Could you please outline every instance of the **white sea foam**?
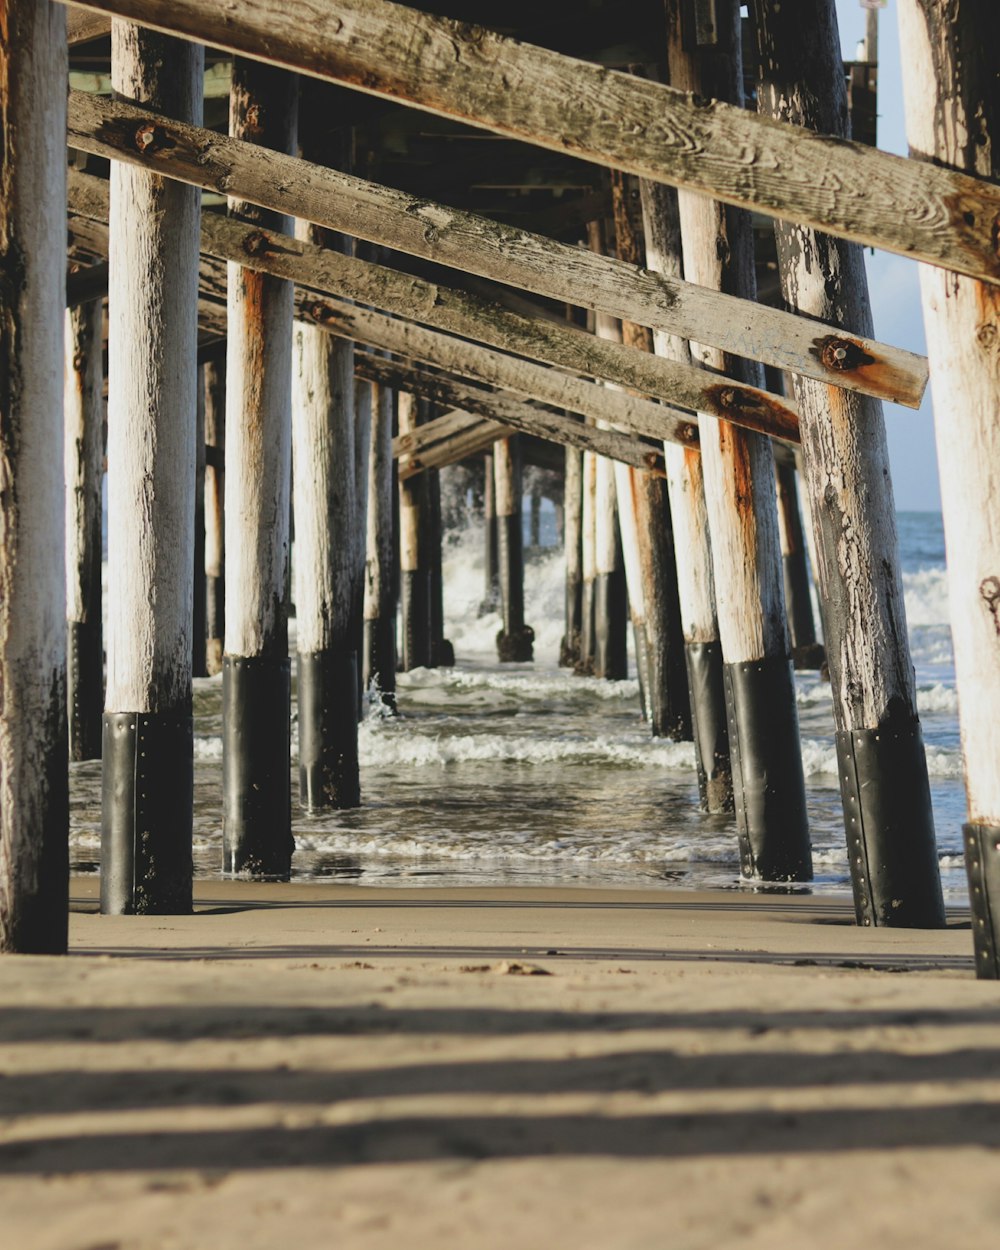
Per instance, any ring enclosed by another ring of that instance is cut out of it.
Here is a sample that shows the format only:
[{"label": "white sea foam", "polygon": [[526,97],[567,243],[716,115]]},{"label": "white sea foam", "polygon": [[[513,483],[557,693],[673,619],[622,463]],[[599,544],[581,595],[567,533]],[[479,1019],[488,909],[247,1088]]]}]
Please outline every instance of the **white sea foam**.
[{"label": "white sea foam", "polygon": [[944,566],[935,566],[903,574],[904,596],[908,626],[948,625],[950,621],[946,571]]},{"label": "white sea foam", "polygon": [[932,686],[919,688],[917,692],[917,704],[919,713],[958,713],[958,698],[957,691],[953,686],[942,683],[937,683]]}]

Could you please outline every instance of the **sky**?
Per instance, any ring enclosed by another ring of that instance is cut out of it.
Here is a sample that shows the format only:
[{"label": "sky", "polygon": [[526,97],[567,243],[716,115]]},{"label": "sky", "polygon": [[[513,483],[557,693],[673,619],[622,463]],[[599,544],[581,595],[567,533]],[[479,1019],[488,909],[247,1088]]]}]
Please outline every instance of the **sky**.
[{"label": "sky", "polygon": [[[929,387],[919,413],[893,404],[884,405],[896,507],[902,511],[940,511],[940,499]],[[921,310],[917,262],[885,252],[868,250],[866,258],[876,337],[881,341],[923,354],[926,350]],[[878,148],[900,154],[907,155],[897,23],[896,0],[891,0],[879,15]],[[856,46],[865,31],[866,11],[858,0],[836,0],[844,59],[855,59]]]}]

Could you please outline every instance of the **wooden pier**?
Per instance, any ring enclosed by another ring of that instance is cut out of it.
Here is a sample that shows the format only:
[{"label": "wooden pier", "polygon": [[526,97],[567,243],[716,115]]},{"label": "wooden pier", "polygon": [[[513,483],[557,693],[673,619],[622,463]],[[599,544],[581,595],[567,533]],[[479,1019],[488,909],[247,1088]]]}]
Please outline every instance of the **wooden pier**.
[{"label": "wooden pier", "polygon": [[[628,616],[651,734],[695,741],[701,806],[733,821],[744,879],[771,883],[809,881],[812,868],[792,664],[819,663],[804,552],[811,532],[857,923],[931,929],[945,924],[927,769],[908,642],[882,401],[919,407],[929,378],[937,420],[969,819],[965,832],[978,975],[1000,979],[1000,529],[996,516],[1000,239],[999,22],[994,3],[901,0],[911,157],[892,156],[874,146],[876,20],[855,70],[844,72],[833,0],[738,5],[731,0],[591,1],[565,29],[538,5],[442,0],[429,11],[387,0],[315,0],[306,13],[273,0],[96,0],[71,8],[41,0],[0,0],[0,951],[58,954],[67,948],[68,761],[103,757],[101,904],[107,914],[185,914],[192,908],[192,677],[222,670],[222,874],[285,881],[292,871],[292,803],[311,811],[364,803],[357,750],[360,701],[369,690],[395,711],[395,671],[455,663],[444,629],[440,472],[474,464],[483,492],[488,558],[484,605],[500,608],[499,661],[525,664],[538,650],[526,613],[521,474],[527,465],[557,466],[566,553],[565,665],[611,681],[627,676]],[[919,261],[930,361],[879,340],[871,316],[862,246]],[[101,633],[101,472],[107,446],[108,628]],[[295,616],[298,759],[292,760],[289,613]]]}]

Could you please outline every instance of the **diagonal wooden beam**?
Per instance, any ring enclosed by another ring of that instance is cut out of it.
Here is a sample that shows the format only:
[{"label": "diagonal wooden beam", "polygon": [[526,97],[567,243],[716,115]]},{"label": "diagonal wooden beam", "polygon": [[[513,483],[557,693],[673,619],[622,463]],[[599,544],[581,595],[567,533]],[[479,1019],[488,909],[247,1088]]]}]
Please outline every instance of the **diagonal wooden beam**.
[{"label": "diagonal wooden beam", "polygon": [[549,297],[583,305],[823,381],[918,407],[927,381],[924,358],[802,317],[713,291],[490,220],[433,203],[208,131],[164,119],[127,104],[79,92],[70,92],[69,143],[76,148],[111,159],[125,160],[220,193],[236,194],[267,207],[408,253]]},{"label": "diagonal wooden beam", "polygon": [[355,362],[356,376],[418,395],[449,407],[476,414],[514,429],[553,442],[589,450],[645,471],[663,472],[662,452],[653,446],[630,436],[584,424],[576,420],[525,402],[505,392],[491,391],[459,379],[429,372],[411,365],[360,353]]},{"label": "diagonal wooden beam", "polygon": [[400,101],[492,131],[674,185],[999,284],[1000,258],[997,247],[1000,186],[956,171],[898,157],[596,65],[384,0],[312,0],[306,21],[300,6],[277,0],[92,0],[83,6]]},{"label": "diagonal wooden beam", "polygon": [[510,427],[457,409],[418,427],[415,431],[398,436],[393,442],[393,454],[398,460],[398,474],[404,480],[426,469],[442,467],[451,464],[488,449],[493,443],[510,435]]},{"label": "diagonal wooden beam", "polygon": [[[358,300],[467,338],[582,374],[597,376],[688,409],[716,413],[774,437],[798,439],[795,409],[767,392],[719,378],[703,370],[651,356],[570,327],[536,319],[490,303],[474,295],[445,288],[281,234],[265,232],[212,212],[202,214],[202,249],[217,257],[287,279],[319,292]],[[467,372],[607,420],[618,420],[634,429],[639,418],[651,424],[657,438],[692,443],[696,437],[694,424],[669,411],[628,397],[600,393],[587,383],[485,352],[474,344],[449,342],[413,327],[410,351],[400,342],[397,330],[372,345],[432,357],[435,365]],[[69,185],[72,211],[102,217],[106,215],[106,185],[100,180],[73,170]],[[343,328],[343,317],[351,317],[358,331],[365,320],[371,328],[377,319],[344,309],[339,320],[334,305],[328,300],[319,302],[312,319],[347,338],[353,334]],[[514,383],[518,370],[525,380]]]}]

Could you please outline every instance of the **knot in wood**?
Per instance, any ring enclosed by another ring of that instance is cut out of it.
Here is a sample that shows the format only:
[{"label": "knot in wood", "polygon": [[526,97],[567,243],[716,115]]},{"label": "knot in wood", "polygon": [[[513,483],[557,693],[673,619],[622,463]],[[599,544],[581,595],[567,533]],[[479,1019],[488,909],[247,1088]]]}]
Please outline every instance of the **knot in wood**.
[{"label": "knot in wood", "polygon": [[243,240],[242,247],[247,256],[266,256],[272,250],[271,241],[268,235],[260,230],[254,230]]}]

